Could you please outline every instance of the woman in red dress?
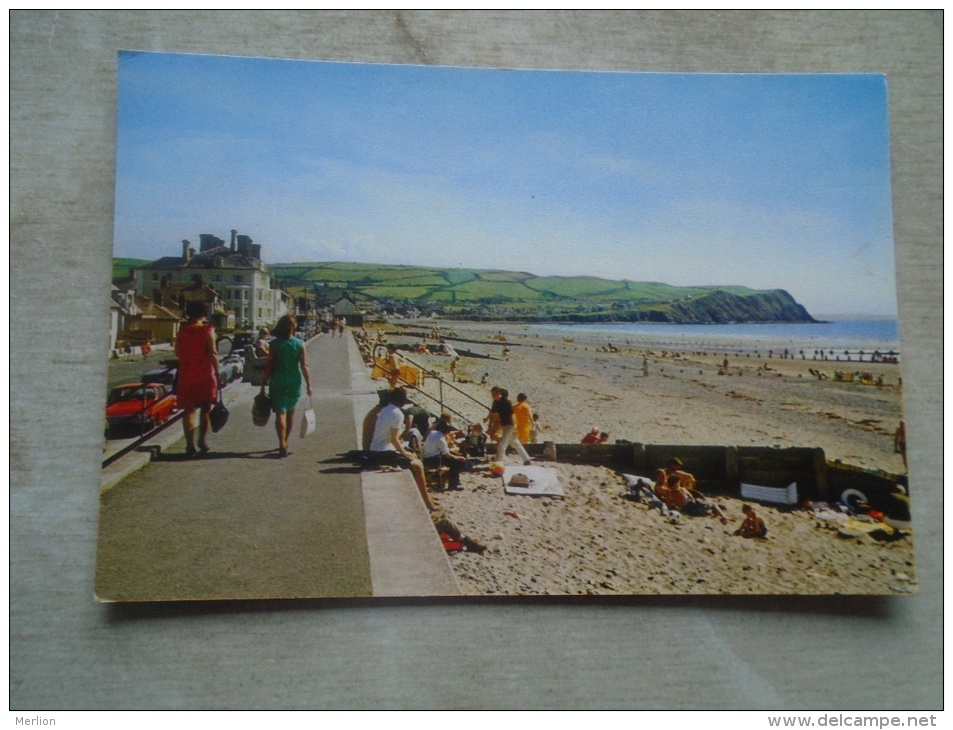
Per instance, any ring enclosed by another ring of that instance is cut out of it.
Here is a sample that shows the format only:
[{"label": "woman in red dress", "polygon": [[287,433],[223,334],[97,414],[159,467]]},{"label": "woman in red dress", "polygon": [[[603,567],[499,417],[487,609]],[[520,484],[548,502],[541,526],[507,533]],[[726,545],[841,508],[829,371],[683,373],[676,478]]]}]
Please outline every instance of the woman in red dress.
[{"label": "woman in red dress", "polygon": [[180,329],[176,340],[175,351],[178,358],[178,369],[176,391],[178,406],[183,409],[183,428],[186,441],[186,455],[190,457],[196,454],[194,413],[200,411],[198,428],[199,434],[197,448],[204,455],[210,450],[205,440],[210,427],[209,414],[218,397],[217,381],[218,359],[212,325],[205,321],[206,303],[194,301],[187,303],[185,310],[187,321]]}]

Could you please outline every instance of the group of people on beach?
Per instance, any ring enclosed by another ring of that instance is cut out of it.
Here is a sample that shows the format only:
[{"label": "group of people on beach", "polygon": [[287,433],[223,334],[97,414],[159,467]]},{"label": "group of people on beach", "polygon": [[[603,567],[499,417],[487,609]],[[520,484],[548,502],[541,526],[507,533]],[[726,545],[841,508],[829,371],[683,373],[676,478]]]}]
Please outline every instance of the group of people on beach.
[{"label": "group of people on beach", "polygon": [[470,552],[481,553],[487,549],[481,543],[463,534],[432,497],[428,488],[426,474],[428,469],[448,470],[449,489],[459,489],[460,472],[466,467],[467,457],[454,446],[463,434],[452,425],[450,414],[443,414],[432,424],[429,413],[409,401],[405,387],[398,387],[379,391],[379,403],[366,414],[363,424],[362,449],[367,465],[385,469],[409,469],[425,506],[429,511],[436,530],[442,537],[446,536],[444,544],[456,544]]},{"label": "group of people on beach", "polygon": [[[674,456],[666,467],[657,469],[654,476],[654,483],[651,487],[643,480],[636,480],[630,487],[631,498],[637,501],[647,501],[650,507],[658,508],[662,514],[674,518],[683,514],[691,516],[713,516],[725,525],[729,524],[729,519],[721,508],[698,490],[696,478],[684,469],[680,459]],[[742,508],[745,518],[741,525],[733,534],[748,538],[765,538],[767,534],[767,527],[764,521],[750,505],[745,504]]]}]

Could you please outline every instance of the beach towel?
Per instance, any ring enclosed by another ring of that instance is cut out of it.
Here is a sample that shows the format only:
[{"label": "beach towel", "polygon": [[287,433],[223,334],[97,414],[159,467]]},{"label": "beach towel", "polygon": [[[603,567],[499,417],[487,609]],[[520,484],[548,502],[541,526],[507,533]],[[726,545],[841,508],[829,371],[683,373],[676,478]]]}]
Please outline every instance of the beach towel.
[{"label": "beach towel", "polygon": [[877,540],[882,540],[889,539],[894,535],[895,529],[884,523],[863,521],[855,518],[849,518],[840,525],[838,535],[843,538],[857,538],[870,537]]},{"label": "beach towel", "polygon": [[625,481],[627,486],[630,490],[635,491],[641,486],[648,488],[651,492],[654,486],[654,481],[652,478],[624,473],[621,475]]},{"label": "beach towel", "polygon": [[[551,496],[564,497],[564,491],[558,480],[558,472],[554,468],[538,466],[505,466],[503,474],[505,492],[510,495]],[[527,486],[520,485],[524,479],[529,481]]]}]

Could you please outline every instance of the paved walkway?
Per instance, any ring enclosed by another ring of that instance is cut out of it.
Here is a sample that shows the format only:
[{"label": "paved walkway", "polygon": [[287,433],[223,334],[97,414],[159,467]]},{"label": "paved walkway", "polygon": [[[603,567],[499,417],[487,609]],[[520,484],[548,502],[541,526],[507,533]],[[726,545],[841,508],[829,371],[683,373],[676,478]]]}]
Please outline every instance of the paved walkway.
[{"label": "paved walkway", "polygon": [[292,455],[279,459],[273,421],[264,429],[252,425],[250,408],[257,389],[248,384],[233,384],[224,389],[231,416],[226,428],[208,438],[213,453],[206,459],[185,459],[180,424],[174,424],[152,442],[152,461],[135,471],[134,455],[104,471],[96,577],[96,596],[105,601],[193,600],[322,597],[453,595],[459,593],[449,562],[409,473],[360,472],[344,455],[358,447],[361,421],[377,399],[375,386],[352,338],[321,336],[307,344],[319,425],[315,434],[303,440],[296,433],[289,441]]}]

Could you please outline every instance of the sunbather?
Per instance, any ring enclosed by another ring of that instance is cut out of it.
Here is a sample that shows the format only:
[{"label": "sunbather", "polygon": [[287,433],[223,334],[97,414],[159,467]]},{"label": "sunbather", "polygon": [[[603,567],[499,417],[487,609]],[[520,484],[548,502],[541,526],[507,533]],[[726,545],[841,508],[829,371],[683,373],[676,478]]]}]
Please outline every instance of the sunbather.
[{"label": "sunbather", "polygon": [[678,485],[689,492],[696,489],[696,480],[694,476],[682,469],[683,464],[679,458],[673,457],[664,471],[668,477],[674,476],[678,476]]}]

